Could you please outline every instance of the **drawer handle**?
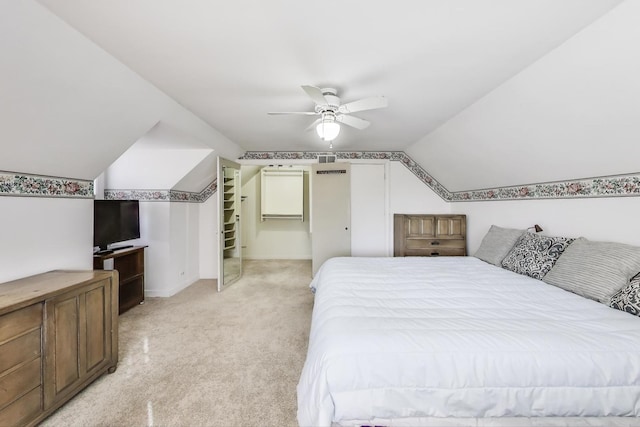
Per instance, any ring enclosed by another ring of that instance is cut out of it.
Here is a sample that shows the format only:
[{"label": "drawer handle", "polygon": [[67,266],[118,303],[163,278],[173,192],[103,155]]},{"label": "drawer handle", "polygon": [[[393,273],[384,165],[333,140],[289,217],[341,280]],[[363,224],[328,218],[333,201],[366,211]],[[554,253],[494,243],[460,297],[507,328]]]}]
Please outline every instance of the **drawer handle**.
[{"label": "drawer handle", "polygon": [[429,244],[434,245],[440,245],[440,242],[438,241],[433,241]]},{"label": "drawer handle", "polygon": [[431,256],[438,256],[440,255],[439,252],[433,252],[432,251]]}]

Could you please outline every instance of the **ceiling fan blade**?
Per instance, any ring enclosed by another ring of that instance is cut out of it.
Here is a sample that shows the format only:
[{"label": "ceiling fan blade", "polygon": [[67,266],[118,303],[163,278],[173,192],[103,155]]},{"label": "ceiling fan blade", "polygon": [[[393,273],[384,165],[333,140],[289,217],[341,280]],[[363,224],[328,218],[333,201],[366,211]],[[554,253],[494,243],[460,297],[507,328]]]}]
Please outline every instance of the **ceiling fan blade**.
[{"label": "ceiling fan blade", "polygon": [[388,103],[387,99],[383,95],[378,97],[372,97],[366,98],[356,101],[351,102],[346,104],[340,105],[338,112],[345,114],[350,113],[367,110],[382,108],[387,107]]},{"label": "ceiling fan blade", "polygon": [[367,128],[371,123],[363,119],[358,118],[358,117],[341,114],[336,117],[337,121],[346,125],[353,127],[357,129],[362,130]]},{"label": "ceiling fan blade", "polygon": [[328,103],[323,94],[321,89],[313,86],[303,85],[302,88],[313,101],[318,105],[324,106],[329,104]]},{"label": "ceiling fan blade", "polygon": [[322,113],[312,112],[269,112],[266,114],[271,115],[319,115]]},{"label": "ceiling fan blade", "polygon": [[314,121],[314,122],[305,129],[305,131],[309,131],[314,130],[319,123],[321,123],[322,119],[321,118]]}]

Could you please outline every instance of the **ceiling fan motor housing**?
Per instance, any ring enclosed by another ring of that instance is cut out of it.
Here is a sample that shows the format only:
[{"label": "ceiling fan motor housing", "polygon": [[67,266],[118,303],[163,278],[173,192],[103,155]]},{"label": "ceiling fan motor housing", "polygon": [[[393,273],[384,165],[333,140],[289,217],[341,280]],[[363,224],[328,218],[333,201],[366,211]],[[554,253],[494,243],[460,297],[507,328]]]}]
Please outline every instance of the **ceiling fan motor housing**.
[{"label": "ceiling fan motor housing", "polygon": [[337,95],[337,90],[332,88],[322,88],[321,90],[324,97],[327,103],[328,107],[331,107],[332,110],[337,110],[340,105],[340,99]]}]

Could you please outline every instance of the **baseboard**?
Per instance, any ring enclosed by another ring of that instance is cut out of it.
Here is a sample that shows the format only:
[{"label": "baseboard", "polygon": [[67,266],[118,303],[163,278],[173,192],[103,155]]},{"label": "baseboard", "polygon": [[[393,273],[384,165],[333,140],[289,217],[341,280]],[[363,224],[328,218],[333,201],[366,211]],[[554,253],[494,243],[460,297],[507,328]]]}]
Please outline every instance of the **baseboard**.
[{"label": "baseboard", "polygon": [[185,289],[195,283],[197,280],[189,281],[167,289],[161,289],[145,288],[145,297],[170,297]]},{"label": "baseboard", "polygon": [[247,256],[243,257],[243,260],[308,260],[310,261],[312,259],[310,255],[304,256],[293,256],[281,257],[277,257],[266,255],[264,256],[250,256],[252,257]]}]

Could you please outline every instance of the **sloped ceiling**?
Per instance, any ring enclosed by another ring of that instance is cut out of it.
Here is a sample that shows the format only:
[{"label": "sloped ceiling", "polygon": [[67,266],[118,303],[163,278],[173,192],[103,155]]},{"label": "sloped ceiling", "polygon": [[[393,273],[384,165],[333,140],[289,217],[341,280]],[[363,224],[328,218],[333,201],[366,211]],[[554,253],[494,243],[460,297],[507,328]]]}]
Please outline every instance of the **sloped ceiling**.
[{"label": "sloped ceiling", "polygon": [[[267,116],[267,111],[308,110],[314,106],[298,86],[305,84],[336,87],[345,102],[373,95],[387,95],[389,108],[356,114],[373,122],[364,132],[345,128],[334,145],[336,150],[404,150],[451,191],[637,171],[629,159],[637,156],[638,125],[632,120],[638,109],[638,65],[632,40],[637,40],[638,2],[633,0],[443,0],[380,2],[327,0],[321,5],[293,0],[219,2],[163,0],[91,2],[79,0],[24,0],[0,4],[1,85],[0,122],[2,150],[0,170],[6,170],[93,179],[139,139],[184,144],[204,145],[203,157],[190,159],[194,169],[218,155],[235,159],[245,150],[317,151],[328,148],[312,133],[304,133],[309,117]],[[167,188],[188,187],[211,177],[199,171],[186,180],[169,178]]]},{"label": "sloped ceiling", "polygon": [[201,160],[197,165],[177,183],[170,189],[174,190],[192,192],[200,192],[212,183],[217,174],[217,157],[214,151]]},{"label": "sloped ceiling", "polygon": [[[163,123],[158,123],[115,161],[105,172],[105,189],[129,189],[162,190],[172,189],[188,175],[193,175],[193,170],[204,160],[213,156],[214,150],[189,135]],[[216,169],[215,165],[208,171],[199,171],[198,175],[204,175],[205,182],[199,187],[192,187],[188,185],[193,180],[185,180],[179,190],[197,192],[203,189],[205,185],[212,181]],[[195,185],[201,185],[200,178],[196,178]]]},{"label": "sloped ceiling", "polygon": [[637,52],[640,39],[640,1],[627,1],[509,80],[406,150],[409,155],[431,173],[450,191],[457,191],[611,175],[637,173],[640,169],[640,57]]},{"label": "sloped ceiling", "polygon": [[80,0],[39,0],[57,15],[246,150],[327,150],[313,132],[304,132],[313,117],[267,116],[268,111],[303,111],[313,109],[313,104],[299,87],[304,84],[335,87],[345,102],[373,95],[385,95],[389,100],[390,108],[357,114],[373,124],[362,132],[345,127],[334,144],[335,150],[402,150],[424,137],[450,118],[578,32],[617,4],[620,0],[404,0],[385,2],[328,0],[318,3],[290,0],[217,2],[196,0],[117,0],[100,2]]},{"label": "sloped ceiling", "polygon": [[0,145],[2,149],[0,157],[0,170],[84,179],[94,179],[126,150],[161,120],[201,141],[207,147],[229,156],[236,156],[243,151],[216,130],[108,54],[36,2],[26,1],[3,1],[0,6]]}]

